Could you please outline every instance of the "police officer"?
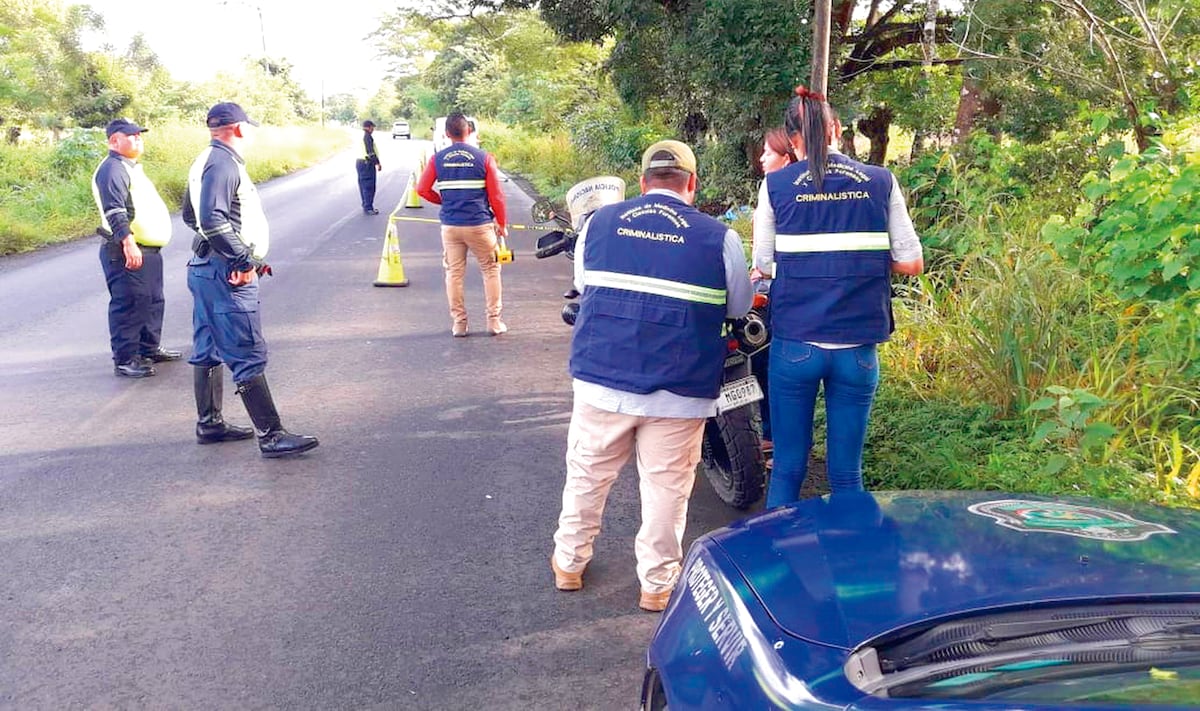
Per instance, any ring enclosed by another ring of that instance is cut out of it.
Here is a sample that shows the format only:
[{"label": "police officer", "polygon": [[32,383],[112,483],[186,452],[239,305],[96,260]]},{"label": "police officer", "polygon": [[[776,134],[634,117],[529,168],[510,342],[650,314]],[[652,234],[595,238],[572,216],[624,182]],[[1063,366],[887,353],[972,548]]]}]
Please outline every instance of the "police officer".
[{"label": "police officer", "polygon": [[754,226],[754,258],[756,270],[775,277],[771,288],[770,409],[775,448],[774,465],[766,497],[767,508],[796,501],[805,477],[813,436],[814,407],[819,389],[824,388],[827,427],[826,469],[833,494],[862,490],[862,457],[869,414],[879,379],[878,344],[888,340],[894,327],[890,299],[892,274],[917,275],[923,270],[922,249],[895,178],[887,169],[850,160],[829,146],[841,131],[825,97],[799,86],[785,116],[785,125],[799,161],[766,176],[760,191]]},{"label": "police officer", "polygon": [[416,191],[425,200],[441,206],[440,214],[445,283],[454,337],[465,337],[468,331],[463,282],[468,251],[474,255],[483,276],[488,333],[495,337],[507,332],[508,327],[502,320],[502,290],[500,268],[496,255],[497,235],[507,236],[505,198],[494,156],[469,143],[473,131],[470,121],[460,111],[448,115],[445,124],[446,132],[452,141],[451,145],[437,152],[429,162],[418,182]]},{"label": "police officer", "polygon": [[[257,190],[248,175],[241,152],[256,124],[237,103],[217,103],[208,112],[207,125],[213,140],[190,167],[183,205],[183,221],[197,233],[193,243],[194,257],[188,262],[188,286],[194,298],[194,346],[190,362],[195,368],[194,382],[198,416],[196,435],[200,444],[246,439],[256,433],[262,457],[273,458],[302,453],[319,445],[315,437],[289,433],[283,427],[264,376],[268,352],[261,328],[257,277],[272,273],[264,260],[269,249],[269,229]],[[256,432],[223,422],[221,363],[228,365]]]},{"label": "police officer", "polygon": [[160,344],[165,301],[163,293],[163,263],[160,251],[170,240],[172,228],[169,211],[138,161],[144,150],[142,134],[148,130],[124,118],[112,120],[106,127],[109,151],[92,176],[92,193],[100,214],[101,225],[97,230],[102,238],[99,255],[110,296],[108,320],[115,375],[123,377],[140,378],[155,375],[152,363],[176,360],[182,357],[182,352],[165,349]]},{"label": "police officer", "polygon": [[642,522],[635,544],[642,610],[663,611],[681,572],[683,532],[706,418],[715,415],[727,345],[722,335],[723,320],[746,315],[753,298],[741,240],[729,227],[691,207],[697,191],[696,160],[689,147],[677,141],[661,141],[647,148],[642,160],[642,196],[598,209],[581,232],[576,245],[575,284],[582,294],[569,357],[575,399],[568,437],[562,508],[550,563],[558,590],[578,590],[592,554],[607,496],[622,466],[636,450],[640,482]]},{"label": "police officer", "polygon": [[369,119],[362,122],[363,132],[363,154],[356,162],[356,167],[362,207],[364,214],[375,215],[379,213],[373,203],[376,190],[376,174],[382,169],[376,150],[373,134],[375,123]]}]

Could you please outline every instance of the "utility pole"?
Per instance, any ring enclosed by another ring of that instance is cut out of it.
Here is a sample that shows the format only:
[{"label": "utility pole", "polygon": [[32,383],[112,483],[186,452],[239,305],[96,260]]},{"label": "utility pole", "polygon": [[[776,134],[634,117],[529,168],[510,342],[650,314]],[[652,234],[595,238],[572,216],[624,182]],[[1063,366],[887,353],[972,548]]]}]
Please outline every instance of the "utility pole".
[{"label": "utility pole", "polygon": [[812,52],[812,69],[809,90],[822,94],[827,94],[828,82],[828,70],[830,46],[831,0],[814,0],[813,8],[814,14]]},{"label": "utility pole", "polygon": [[255,10],[257,13],[260,29],[260,38],[263,56],[267,57],[267,48],[265,38],[265,27],[261,5],[256,4],[242,0],[220,0],[219,5],[228,6],[232,4],[237,4]]}]

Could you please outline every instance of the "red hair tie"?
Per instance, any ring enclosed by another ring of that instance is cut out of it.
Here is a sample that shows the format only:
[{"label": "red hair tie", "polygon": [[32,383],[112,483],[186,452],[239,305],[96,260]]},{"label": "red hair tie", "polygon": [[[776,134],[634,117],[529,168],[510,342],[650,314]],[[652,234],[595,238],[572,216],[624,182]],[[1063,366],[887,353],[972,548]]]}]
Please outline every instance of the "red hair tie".
[{"label": "red hair tie", "polygon": [[803,85],[798,85],[795,89],[795,94],[802,98],[807,98],[816,101],[826,101],[826,97],[822,94],[817,92],[813,92]]}]

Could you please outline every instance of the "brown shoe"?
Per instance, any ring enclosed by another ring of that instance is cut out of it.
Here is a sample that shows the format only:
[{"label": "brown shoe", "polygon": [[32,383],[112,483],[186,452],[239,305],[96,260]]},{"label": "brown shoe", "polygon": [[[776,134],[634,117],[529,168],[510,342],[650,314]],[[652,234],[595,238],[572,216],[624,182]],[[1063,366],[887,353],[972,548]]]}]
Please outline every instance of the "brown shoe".
[{"label": "brown shoe", "polygon": [[582,572],[574,573],[564,571],[558,567],[553,554],[550,556],[550,563],[555,579],[555,587],[561,591],[575,591],[579,590],[583,587],[582,578]]},{"label": "brown shoe", "polygon": [[669,589],[658,593],[649,593],[644,590],[640,592],[639,607],[643,610],[653,612],[660,612],[666,609],[672,593],[674,589]]}]

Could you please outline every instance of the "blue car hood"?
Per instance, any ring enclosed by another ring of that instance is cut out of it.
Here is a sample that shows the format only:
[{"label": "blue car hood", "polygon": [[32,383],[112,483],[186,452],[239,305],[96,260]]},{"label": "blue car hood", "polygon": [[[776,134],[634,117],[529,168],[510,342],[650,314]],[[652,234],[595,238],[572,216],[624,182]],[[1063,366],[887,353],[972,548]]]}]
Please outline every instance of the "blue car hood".
[{"label": "blue car hood", "polygon": [[725,552],[734,574],[742,577],[776,623],[787,633],[821,644],[850,648],[895,629],[931,619],[1005,607],[1079,600],[1189,595],[1200,599],[1200,512],[1118,502],[976,492],[887,492],[838,494],[776,509],[711,533],[707,538]]}]

